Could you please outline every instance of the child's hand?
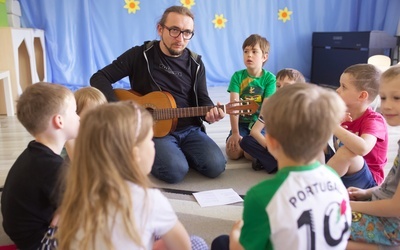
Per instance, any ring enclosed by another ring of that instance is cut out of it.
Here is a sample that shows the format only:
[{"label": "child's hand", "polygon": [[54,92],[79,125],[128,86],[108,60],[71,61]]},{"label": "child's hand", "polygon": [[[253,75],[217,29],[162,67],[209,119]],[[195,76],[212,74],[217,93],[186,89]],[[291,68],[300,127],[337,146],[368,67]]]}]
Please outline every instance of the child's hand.
[{"label": "child's hand", "polygon": [[350,187],[346,190],[348,190],[348,192],[350,200],[358,201],[365,200],[369,199],[368,195],[367,190],[362,189],[354,187]]},{"label": "child's hand", "polygon": [[233,226],[229,236],[229,249],[232,250],[242,250],[243,248],[240,243],[239,241],[241,230],[243,226],[243,220],[238,220]]},{"label": "child's hand", "polygon": [[352,118],[350,113],[348,112],[346,112],[345,116],[342,121],[342,123],[345,122],[352,122]]},{"label": "child's hand", "polygon": [[350,113],[348,112],[346,112],[344,117],[341,122],[341,126],[346,129],[349,127],[346,125],[342,125],[342,123],[347,122],[352,122],[352,118]]},{"label": "child's hand", "polygon": [[228,140],[227,145],[227,149],[230,150],[235,151],[240,150],[240,144],[239,144],[242,138],[243,137],[238,134],[232,134]]},{"label": "child's hand", "polygon": [[167,245],[166,247],[164,240],[162,239],[158,239],[160,240],[156,240],[153,245],[153,249],[151,250],[167,250]]}]

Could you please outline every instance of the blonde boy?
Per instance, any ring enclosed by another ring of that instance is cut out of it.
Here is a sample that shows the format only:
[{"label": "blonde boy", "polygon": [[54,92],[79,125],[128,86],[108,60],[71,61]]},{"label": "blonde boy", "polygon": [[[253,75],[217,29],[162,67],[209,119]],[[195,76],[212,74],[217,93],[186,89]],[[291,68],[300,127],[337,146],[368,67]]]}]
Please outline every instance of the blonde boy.
[{"label": "blonde boy", "polygon": [[[243,59],[246,69],[235,72],[232,77],[228,88],[231,103],[240,99],[247,100],[253,100],[260,105],[262,104],[263,100],[272,95],[276,90],[276,77],[270,72],[266,71],[263,67],[267,60],[270,47],[269,42],[263,37],[256,34],[251,34],[244,42],[242,46],[243,52]],[[231,129],[226,141],[226,153],[229,158],[235,160],[241,158],[244,154],[244,153],[239,144],[242,138],[250,133],[251,128],[257,120],[259,113],[259,109],[256,113],[250,116],[244,116],[230,115],[230,119]]]},{"label": "blonde boy", "polygon": [[34,138],[14,163],[9,172],[6,179],[1,200],[1,210],[3,217],[3,227],[6,233],[15,243],[19,249],[37,249],[50,224],[57,207],[58,197],[57,187],[58,175],[63,163],[63,158],[59,155],[66,141],[76,137],[79,124],[79,117],[76,113],[76,105],[73,93],[62,85],[41,82],[29,86],[20,97],[17,104],[17,118]]},{"label": "blonde boy", "polygon": [[366,189],[381,184],[384,178],[384,173],[383,169],[387,162],[388,135],[386,123],[382,115],[372,110],[369,106],[375,99],[378,93],[379,87],[379,80],[381,73],[375,66],[367,64],[357,64],[346,68],[340,78],[340,86],[336,91],[347,105],[348,119],[334,130],[334,144],[336,152],[326,164],[335,169],[341,177],[346,187],[351,186]]},{"label": "blonde boy", "polygon": [[347,191],[336,172],[327,166],[321,164],[317,158],[325,146],[334,128],[339,124],[345,113],[345,105],[338,95],[332,91],[310,84],[301,83],[286,86],[268,99],[264,104],[261,112],[265,120],[265,124],[268,129],[265,136],[267,145],[270,152],[278,161],[278,171],[275,176],[256,185],[247,192],[244,203],[243,222],[236,223],[231,234],[230,243],[230,249],[244,249],[248,250],[271,249],[344,249],[348,240],[351,215]]}]

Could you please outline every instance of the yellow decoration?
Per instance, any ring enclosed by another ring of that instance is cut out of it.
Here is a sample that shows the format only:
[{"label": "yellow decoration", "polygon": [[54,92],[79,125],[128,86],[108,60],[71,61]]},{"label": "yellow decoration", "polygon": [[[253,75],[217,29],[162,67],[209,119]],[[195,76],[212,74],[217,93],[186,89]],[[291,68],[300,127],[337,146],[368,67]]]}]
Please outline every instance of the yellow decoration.
[{"label": "yellow decoration", "polygon": [[189,9],[191,9],[192,6],[195,5],[195,0],[182,0],[180,1],[183,6]]},{"label": "yellow decoration", "polygon": [[130,14],[132,13],[136,13],[137,10],[140,10],[139,3],[140,5],[140,1],[130,0],[125,0],[126,6],[125,4],[124,8],[128,9],[128,13]]},{"label": "yellow decoration", "polygon": [[288,20],[292,20],[290,19],[290,15],[292,14],[292,11],[289,11],[287,7],[285,7],[282,11],[280,8],[278,15],[278,20],[282,20],[284,23]]},{"label": "yellow decoration", "polygon": [[222,29],[220,28],[225,28],[225,24],[227,21],[228,20],[224,18],[223,14],[219,15],[218,16],[216,13],[215,18],[212,22],[214,23],[214,27],[217,28]]}]

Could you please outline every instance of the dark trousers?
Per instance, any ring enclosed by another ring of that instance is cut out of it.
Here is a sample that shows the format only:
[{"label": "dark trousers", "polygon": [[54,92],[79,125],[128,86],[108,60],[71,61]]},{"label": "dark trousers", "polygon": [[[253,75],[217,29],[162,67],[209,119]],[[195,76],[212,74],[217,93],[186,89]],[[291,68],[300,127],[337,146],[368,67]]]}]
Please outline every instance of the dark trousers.
[{"label": "dark trousers", "polygon": [[275,158],[271,155],[267,148],[265,148],[258,143],[252,136],[248,135],[243,137],[240,143],[240,145],[243,150],[254,158],[260,161],[261,164],[268,173],[273,173],[277,171],[277,162]]},{"label": "dark trousers", "polygon": [[221,235],[219,236],[213,240],[211,246],[211,250],[229,250],[229,236],[227,235]]}]

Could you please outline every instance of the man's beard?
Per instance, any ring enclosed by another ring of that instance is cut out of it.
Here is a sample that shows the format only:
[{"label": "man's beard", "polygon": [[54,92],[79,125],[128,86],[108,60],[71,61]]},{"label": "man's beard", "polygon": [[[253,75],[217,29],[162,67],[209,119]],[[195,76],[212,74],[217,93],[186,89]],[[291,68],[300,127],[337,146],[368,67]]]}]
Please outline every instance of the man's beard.
[{"label": "man's beard", "polygon": [[162,38],[162,41],[164,45],[170,54],[170,55],[174,56],[178,56],[182,55],[182,51],[172,50],[174,49],[169,48],[163,40]]}]

